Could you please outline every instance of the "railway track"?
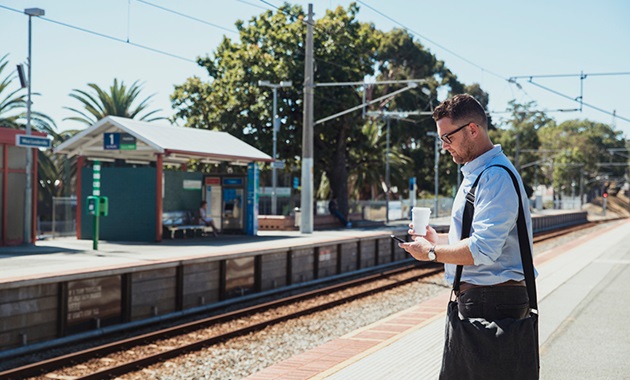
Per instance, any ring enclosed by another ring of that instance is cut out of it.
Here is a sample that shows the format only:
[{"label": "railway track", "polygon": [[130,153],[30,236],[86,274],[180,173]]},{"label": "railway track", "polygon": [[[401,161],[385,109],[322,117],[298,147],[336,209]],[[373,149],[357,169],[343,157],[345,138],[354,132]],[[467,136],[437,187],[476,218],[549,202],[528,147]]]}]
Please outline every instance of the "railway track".
[{"label": "railway track", "polygon": [[[110,343],[0,372],[0,379],[21,379],[40,376],[65,367],[80,367],[77,371],[71,369],[73,379],[100,379],[114,377],[192,351],[256,331],[260,331],[268,326],[331,308],[335,306],[412,282],[422,278],[440,273],[443,268],[439,265],[412,265],[338,284],[212,317]],[[197,335],[209,335],[191,342],[172,347],[175,343],[165,341],[171,338],[197,332],[203,329],[229,323],[233,324],[224,331]],[[123,356],[139,356],[122,363],[108,364],[119,360],[102,360],[112,353],[123,353]],[[136,355],[134,347],[156,345],[155,352]],[[351,289],[375,282],[381,282],[366,290],[352,291]],[[94,366],[82,364],[95,359],[99,363]],[[93,367],[107,367],[95,371]],[[78,372],[91,372],[87,374],[75,374]],[[415,274],[405,275],[414,270]],[[277,312],[280,307],[283,311]]]},{"label": "railway track", "polygon": [[[55,370],[54,378],[93,379],[112,378],[190,352],[257,331],[260,331],[269,326],[324,310],[358,299],[434,275],[442,271],[442,265],[423,265],[415,264],[409,266],[338,284],[235,311],[121,340],[0,372],[0,379],[15,379],[38,378]],[[538,234],[533,238],[535,244],[592,227],[595,223],[591,223]],[[185,335],[194,336],[193,340],[180,338]]]}]

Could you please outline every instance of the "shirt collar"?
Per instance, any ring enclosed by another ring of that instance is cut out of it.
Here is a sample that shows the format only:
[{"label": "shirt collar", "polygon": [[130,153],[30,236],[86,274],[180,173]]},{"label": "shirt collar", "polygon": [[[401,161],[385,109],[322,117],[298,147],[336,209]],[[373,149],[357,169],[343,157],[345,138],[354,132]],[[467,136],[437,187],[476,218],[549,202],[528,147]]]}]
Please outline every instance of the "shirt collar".
[{"label": "shirt collar", "polygon": [[503,152],[500,144],[496,144],[492,149],[479,156],[473,160],[465,164],[460,168],[464,176],[466,176],[472,173],[478,169],[487,166],[493,158],[499,155]]}]

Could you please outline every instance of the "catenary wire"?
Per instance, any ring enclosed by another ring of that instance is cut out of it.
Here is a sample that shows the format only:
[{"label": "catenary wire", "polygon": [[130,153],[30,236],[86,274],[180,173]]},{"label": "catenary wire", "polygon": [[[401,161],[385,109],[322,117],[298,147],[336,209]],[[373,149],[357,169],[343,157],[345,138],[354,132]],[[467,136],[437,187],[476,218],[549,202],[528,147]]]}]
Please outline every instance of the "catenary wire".
[{"label": "catenary wire", "polygon": [[361,0],[356,1],[361,4],[370,9],[376,13],[387,19],[400,26],[406,30],[418,36],[449,53],[462,60],[476,67],[482,71],[504,80],[508,80],[507,78],[490,70],[488,70],[464,57],[448,48],[405,26],[405,25],[390,17]]},{"label": "catenary wire", "polygon": [[[55,24],[79,31],[96,36],[114,41],[123,43],[146,50],[188,62],[197,64],[197,61],[184,57],[162,50],[154,48],[140,44],[128,41],[124,39],[112,36],[102,33],[94,31],[55,20],[45,17],[38,17],[38,19]],[[22,12],[18,10],[2,5],[0,5],[0,8],[6,9],[12,11],[22,14]]]},{"label": "catenary wire", "polygon": [[[403,28],[408,31],[424,39],[460,59],[478,68],[484,72],[486,72],[510,83],[516,84],[514,78],[522,78],[520,77],[515,77],[507,78],[492,71],[486,69],[438,43],[430,39],[411,29],[389,16],[378,10],[361,0],[356,1],[378,14]],[[624,118],[613,112],[607,111],[601,108],[583,102],[582,104],[595,110],[616,117],[625,121],[630,121],[630,119]],[[576,101],[576,100],[568,96],[535,83],[530,80],[529,83],[551,92],[557,95]],[[588,74],[589,76],[606,75],[630,75],[628,72],[620,72],[618,73],[598,73]],[[587,74],[568,74],[565,76],[579,76],[586,77]],[[524,91],[521,87],[517,86],[518,90]],[[568,110],[556,110],[561,112],[565,112]],[[544,76],[536,76],[540,78]]]},{"label": "catenary wire", "polygon": [[230,29],[213,23],[191,16],[171,9],[151,3],[147,1],[143,0],[135,0],[138,2],[149,6],[154,7],[173,14],[210,26],[232,33],[238,34],[237,30]]}]

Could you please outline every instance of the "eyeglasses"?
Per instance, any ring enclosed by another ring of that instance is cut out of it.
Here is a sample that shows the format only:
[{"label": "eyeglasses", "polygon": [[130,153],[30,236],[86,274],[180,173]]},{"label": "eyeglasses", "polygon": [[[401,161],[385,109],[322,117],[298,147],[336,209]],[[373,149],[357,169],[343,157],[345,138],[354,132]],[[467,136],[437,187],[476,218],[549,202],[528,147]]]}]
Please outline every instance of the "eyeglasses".
[{"label": "eyeglasses", "polygon": [[452,139],[451,141],[450,137],[464,128],[471,124],[471,122],[468,122],[468,123],[464,125],[449,133],[444,134],[440,136],[440,139],[445,143],[450,144],[452,143]]}]

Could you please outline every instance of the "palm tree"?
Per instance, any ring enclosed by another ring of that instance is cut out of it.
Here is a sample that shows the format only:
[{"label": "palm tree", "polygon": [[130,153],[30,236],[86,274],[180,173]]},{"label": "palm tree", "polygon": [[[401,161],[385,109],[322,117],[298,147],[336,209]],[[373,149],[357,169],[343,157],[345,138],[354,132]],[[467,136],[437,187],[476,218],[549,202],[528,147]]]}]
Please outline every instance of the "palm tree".
[{"label": "palm tree", "polygon": [[[3,77],[3,73],[8,63],[8,53],[0,59],[0,90],[0,126],[16,129],[24,129],[26,122],[27,95],[23,93],[19,94],[23,89],[18,87],[17,89],[11,91],[10,89],[16,77],[10,73]],[[55,130],[56,126],[53,120],[45,114],[33,111],[31,115],[31,122],[33,130],[47,133],[53,136],[53,138],[57,137]],[[33,93],[32,96],[38,96],[38,93]]]},{"label": "palm tree", "polygon": [[94,91],[90,92],[84,90],[74,89],[70,96],[80,102],[83,106],[85,110],[69,107],[63,107],[80,115],[63,119],[76,121],[90,126],[106,116],[117,116],[145,121],[153,121],[167,118],[154,115],[162,110],[153,110],[141,116],[139,115],[148,108],[150,99],[155,95],[151,95],[142,100],[138,106],[133,105],[136,101],[142,89],[136,80],[128,89],[122,81],[119,84],[117,79],[114,79],[113,85],[109,88],[109,92],[103,90],[97,85],[89,82],[88,86]]},{"label": "palm tree", "polygon": [[[10,74],[0,80],[0,126],[16,129],[20,128],[19,120],[21,112],[26,108],[26,100],[24,95],[19,95],[21,88],[12,91],[8,90],[15,77]],[[8,54],[0,58],[0,79],[8,63]]]}]

